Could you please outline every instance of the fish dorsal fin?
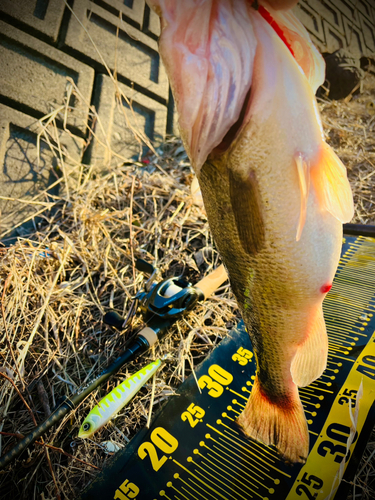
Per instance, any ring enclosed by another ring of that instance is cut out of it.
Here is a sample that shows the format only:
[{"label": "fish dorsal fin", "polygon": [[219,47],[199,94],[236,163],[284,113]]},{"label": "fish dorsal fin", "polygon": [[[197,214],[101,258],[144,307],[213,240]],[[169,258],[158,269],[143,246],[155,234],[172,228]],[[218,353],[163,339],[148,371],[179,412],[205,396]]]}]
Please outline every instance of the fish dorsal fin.
[{"label": "fish dorsal fin", "polygon": [[299,220],[296,237],[296,241],[299,241],[301,237],[306,218],[307,202],[309,193],[310,181],[310,170],[308,166],[301,153],[298,153],[295,157],[295,162],[297,167],[299,182],[301,198],[301,203]]},{"label": "fish dorsal fin", "polygon": [[311,167],[311,177],[321,208],[326,210],[343,223],[349,222],[353,218],[354,212],[353,198],[350,185],[347,176],[346,168],[330,146],[326,143],[322,142],[318,159]]}]

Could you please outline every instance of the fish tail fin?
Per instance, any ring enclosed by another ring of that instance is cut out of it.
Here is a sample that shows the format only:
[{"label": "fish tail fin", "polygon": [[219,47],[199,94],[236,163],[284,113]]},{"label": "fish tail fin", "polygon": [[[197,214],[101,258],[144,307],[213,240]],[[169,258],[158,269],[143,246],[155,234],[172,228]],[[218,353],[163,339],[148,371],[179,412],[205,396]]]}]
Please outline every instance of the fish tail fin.
[{"label": "fish tail fin", "polygon": [[281,404],[276,404],[269,399],[262,390],[258,377],[256,377],[251,393],[250,397],[244,410],[237,421],[244,434],[267,445],[275,445],[285,460],[294,463],[305,463],[309,450],[309,438],[307,424],[302,405],[299,398],[297,387],[295,387],[295,391],[291,398]]},{"label": "fish tail fin", "polygon": [[311,174],[315,189],[321,206],[333,215],[337,219],[343,223],[348,222],[353,218],[354,212],[353,198],[351,188],[347,176],[346,168],[330,146],[323,141],[321,148],[318,161],[312,168]]},{"label": "fish tail fin", "polygon": [[320,307],[318,313],[314,319],[308,336],[303,344],[299,346],[291,365],[291,372],[294,384],[300,387],[305,387],[321,376],[326,367],[328,350],[328,339],[322,310]]}]

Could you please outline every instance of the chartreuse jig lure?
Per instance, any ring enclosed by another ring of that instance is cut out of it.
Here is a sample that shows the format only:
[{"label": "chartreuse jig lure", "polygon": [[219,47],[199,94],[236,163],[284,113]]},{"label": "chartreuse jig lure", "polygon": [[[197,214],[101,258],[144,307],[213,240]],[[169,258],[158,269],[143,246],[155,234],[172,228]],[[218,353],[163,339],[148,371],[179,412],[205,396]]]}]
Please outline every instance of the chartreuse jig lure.
[{"label": "chartreuse jig lure", "polygon": [[78,437],[83,438],[87,438],[91,436],[102,427],[120,411],[135,395],[156,372],[162,364],[165,358],[154,361],[149,364],[124,381],[115,388],[98,403],[90,412],[84,421],[79,431]]}]

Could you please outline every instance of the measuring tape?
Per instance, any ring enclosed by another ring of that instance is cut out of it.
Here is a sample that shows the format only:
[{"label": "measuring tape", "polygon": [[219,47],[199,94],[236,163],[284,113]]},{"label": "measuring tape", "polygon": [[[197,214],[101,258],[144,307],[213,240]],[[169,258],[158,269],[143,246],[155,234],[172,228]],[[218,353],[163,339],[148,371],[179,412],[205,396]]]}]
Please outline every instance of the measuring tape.
[{"label": "measuring tape", "polygon": [[[118,452],[104,470],[82,494],[81,500],[131,499],[144,500],[217,500],[221,499],[304,500],[343,500],[347,483],[353,477],[375,420],[375,239],[361,236],[344,238],[341,258],[332,289],[325,299],[323,306],[329,340],[329,348],[327,368],[321,377],[309,386],[298,390],[307,418],[310,440],[310,452],[305,464],[288,465],[280,459],[276,449],[244,437],[235,422],[245,406],[255,378],[256,365],[249,337],[241,321],[195,371],[201,393],[194,378],[190,376],[154,419],[151,428],[140,431],[126,448]],[[359,409],[355,435],[351,434],[350,408],[354,409],[361,384],[364,393],[358,403]],[[346,481],[340,481],[340,467]],[[349,436],[353,443],[348,447]]]}]

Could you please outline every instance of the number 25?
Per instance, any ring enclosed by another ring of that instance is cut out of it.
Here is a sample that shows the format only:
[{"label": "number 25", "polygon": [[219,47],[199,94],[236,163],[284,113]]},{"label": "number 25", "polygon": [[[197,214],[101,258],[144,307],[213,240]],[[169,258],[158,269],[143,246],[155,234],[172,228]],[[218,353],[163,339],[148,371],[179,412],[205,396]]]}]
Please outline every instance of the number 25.
[{"label": "number 25", "polygon": [[[188,420],[190,424],[191,427],[193,428],[197,425],[199,421],[205,415],[205,411],[200,407],[193,404],[195,403],[191,403],[187,409],[187,411],[183,412],[181,415],[181,419],[184,421]],[[193,416],[194,414],[195,418]]]}]

